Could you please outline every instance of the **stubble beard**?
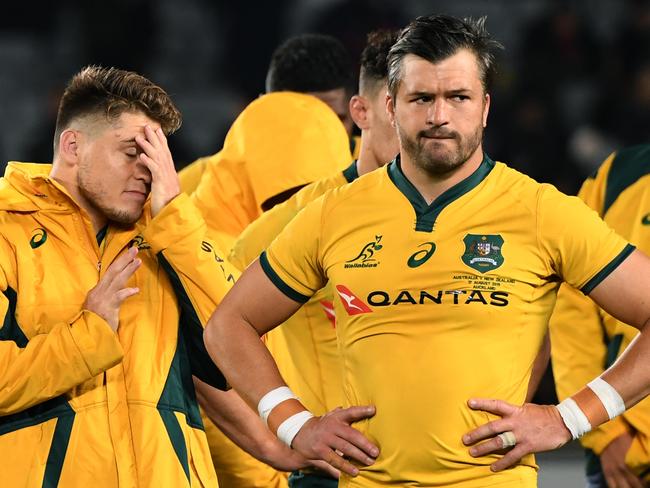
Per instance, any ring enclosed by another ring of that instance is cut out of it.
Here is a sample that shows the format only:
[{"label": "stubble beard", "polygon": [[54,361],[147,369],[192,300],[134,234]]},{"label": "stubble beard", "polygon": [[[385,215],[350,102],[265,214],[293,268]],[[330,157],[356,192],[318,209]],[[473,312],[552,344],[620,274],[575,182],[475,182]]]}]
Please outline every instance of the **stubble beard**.
[{"label": "stubble beard", "polygon": [[101,189],[101,185],[93,184],[89,178],[86,178],[85,172],[80,169],[77,175],[77,185],[80,193],[86,201],[102,214],[110,222],[119,227],[129,227],[139,220],[143,211],[143,207],[138,211],[131,212],[117,208],[109,206],[103,203],[103,195],[106,193]]},{"label": "stubble beard", "polygon": [[[480,124],[469,137],[463,138],[458,132],[434,128],[419,132],[415,138],[410,138],[397,123],[398,133],[402,148],[414,165],[431,175],[438,177],[453,172],[460,167],[471,157],[482,142],[483,128]],[[433,139],[424,139],[428,137],[449,137],[457,142],[457,151],[452,148],[447,148],[447,143]],[[446,146],[443,151],[436,151],[431,147],[435,145]]]}]

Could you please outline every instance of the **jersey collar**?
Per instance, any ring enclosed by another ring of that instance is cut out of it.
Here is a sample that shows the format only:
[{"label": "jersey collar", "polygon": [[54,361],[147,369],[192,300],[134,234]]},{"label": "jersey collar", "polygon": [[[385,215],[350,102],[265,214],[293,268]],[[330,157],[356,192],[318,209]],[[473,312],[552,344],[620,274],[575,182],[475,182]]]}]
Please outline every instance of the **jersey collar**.
[{"label": "jersey collar", "polygon": [[388,165],[388,174],[391,180],[402,194],[407,198],[415,210],[416,218],[415,230],[422,232],[432,232],[436,219],[445,207],[473,189],[484,180],[494,167],[495,163],[484,152],[484,157],[478,168],[469,176],[441,194],[429,206],[418,191],[402,172],[401,167],[400,154]]},{"label": "jersey collar", "polygon": [[343,175],[346,180],[347,183],[351,183],[353,181],[358,178],[357,160],[355,158],[351,164],[351,165],[344,170],[342,171]]}]

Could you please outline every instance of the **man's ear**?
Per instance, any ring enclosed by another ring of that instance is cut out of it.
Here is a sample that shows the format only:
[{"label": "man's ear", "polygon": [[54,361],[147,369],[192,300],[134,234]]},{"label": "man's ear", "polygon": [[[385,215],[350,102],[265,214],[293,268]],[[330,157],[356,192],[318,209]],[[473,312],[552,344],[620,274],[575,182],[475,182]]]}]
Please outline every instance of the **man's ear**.
[{"label": "man's ear", "polygon": [[60,134],[58,148],[59,158],[68,163],[74,163],[78,162],[79,154],[80,133],[72,129],[66,129]]},{"label": "man's ear", "polygon": [[389,119],[391,125],[394,129],[396,127],[395,120],[394,106],[394,102],[392,96],[388,93],[387,92],[386,99],[386,109]]},{"label": "man's ear", "polygon": [[356,125],[362,130],[368,129],[370,125],[369,118],[368,109],[369,111],[368,101],[362,96],[358,95],[354,95],[350,100],[349,105],[349,110],[352,118]]},{"label": "man's ear", "polygon": [[491,99],[490,95],[486,93],[485,96],[485,101],[483,113],[483,128],[487,128],[487,122],[490,106]]}]

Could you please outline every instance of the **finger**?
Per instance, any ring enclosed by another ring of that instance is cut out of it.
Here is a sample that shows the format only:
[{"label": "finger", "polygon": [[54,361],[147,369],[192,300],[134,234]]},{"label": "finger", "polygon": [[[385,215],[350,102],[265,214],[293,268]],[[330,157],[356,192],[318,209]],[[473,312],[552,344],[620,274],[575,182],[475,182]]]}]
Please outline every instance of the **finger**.
[{"label": "finger", "polygon": [[141,259],[136,258],[129,263],[114,277],[110,285],[111,289],[115,291],[118,291],[124,288],[126,284],[131,277],[140,266],[142,263]]},{"label": "finger", "polygon": [[111,283],[117,275],[122,271],[134,260],[137,255],[139,250],[138,250],[137,246],[132,246],[119,256],[107,269],[102,279]]},{"label": "finger", "polygon": [[643,484],[640,478],[638,477],[625,466],[624,468],[624,477],[627,484],[630,488],[643,488]]},{"label": "finger", "polygon": [[479,441],[493,437],[503,432],[513,430],[512,428],[511,421],[507,419],[498,419],[482,425],[464,435],[462,440],[465,445],[472,445]]},{"label": "finger", "polygon": [[159,149],[163,145],[161,142],[156,130],[149,125],[145,125],[144,129],[146,138],[147,140],[154,148]]},{"label": "finger", "polygon": [[512,466],[521,460],[521,458],[530,453],[524,446],[518,445],[520,446],[515,446],[512,450],[508,451],[503,457],[491,465],[490,469],[495,472],[503,470]]},{"label": "finger", "polygon": [[155,132],[156,135],[160,143],[163,147],[168,148],[168,142],[167,137],[166,137],[162,128],[158,128]]},{"label": "finger", "polygon": [[516,412],[520,407],[511,404],[501,400],[493,399],[473,398],[468,401],[468,406],[474,410],[479,410],[502,416],[510,415]]},{"label": "finger", "polygon": [[503,441],[501,438],[497,436],[490,439],[477,445],[472,447],[469,452],[472,457],[478,457],[498,451],[504,450]]},{"label": "finger", "polygon": [[341,438],[336,438],[331,444],[331,446],[339,451],[348,458],[352,459],[358,462],[367,466],[371,465],[375,462],[375,458],[369,456],[364,452],[355,446]]},{"label": "finger", "polygon": [[145,153],[151,156],[156,153],[156,148],[149,139],[146,133],[146,127],[145,129],[145,135],[139,134],[135,135],[135,141]]},{"label": "finger", "polygon": [[[371,442],[361,433],[352,427],[345,425],[343,425],[336,429],[335,434],[341,439],[351,444],[362,451],[368,456],[375,459],[379,454],[379,448]],[[360,463],[364,460],[359,459]]]},{"label": "finger", "polygon": [[616,474],[612,471],[603,469],[603,475],[605,479],[606,483],[607,488],[618,488],[618,483]]},{"label": "finger", "polygon": [[330,450],[331,454],[328,455],[327,461],[332,467],[336,469],[352,476],[357,476],[359,472],[358,468],[345,459],[334,452],[335,451]]},{"label": "finger", "polygon": [[335,479],[339,479],[340,475],[340,471],[333,467],[329,464],[323,461],[319,460],[309,460],[309,464],[313,467],[325,472]]},{"label": "finger", "polygon": [[376,412],[375,406],[354,406],[351,407],[334,411],[332,415],[339,418],[348,424],[374,416]]},{"label": "finger", "polygon": [[140,153],[139,157],[141,162],[143,163],[152,175],[152,180],[156,181],[160,179],[161,175],[161,168],[159,164],[153,159],[145,153]]},{"label": "finger", "polygon": [[130,287],[132,288],[125,288],[119,291],[115,294],[115,298],[116,298],[119,304],[120,304],[129,297],[139,293],[139,288],[135,287]]}]

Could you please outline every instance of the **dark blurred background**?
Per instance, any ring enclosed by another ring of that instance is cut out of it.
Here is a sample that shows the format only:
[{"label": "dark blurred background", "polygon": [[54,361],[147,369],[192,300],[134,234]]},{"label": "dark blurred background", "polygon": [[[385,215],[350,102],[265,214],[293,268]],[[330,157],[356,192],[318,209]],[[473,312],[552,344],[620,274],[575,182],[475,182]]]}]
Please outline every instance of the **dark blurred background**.
[{"label": "dark blurred background", "polygon": [[399,28],[416,16],[433,12],[475,17],[487,14],[487,29],[507,47],[500,57],[498,77],[492,91],[492,108],[486,138],[487,152],[494,158],[502,160],[541,181],[552,182],[565,192],[574,193],[582,180],[616,147],[650,141],[650,0],[322,0],[226,1],[190,0],[114,0],[110,2],[63,0],[56,2],[13,2],[5,4],[0,19],[0,167],[8,160],[50,162],[55,110],[62,88],[69,77],[87,63],[137,70],[169,90],[185,116],[182,129],[171,139],[178,168],[201,156],[219,151],[227,128],[242,108],[261,93],[271,52],[285,37],[304,32],[324,32],[339,37],[348,47],[357,60],[368,31],[378,27]]}]

